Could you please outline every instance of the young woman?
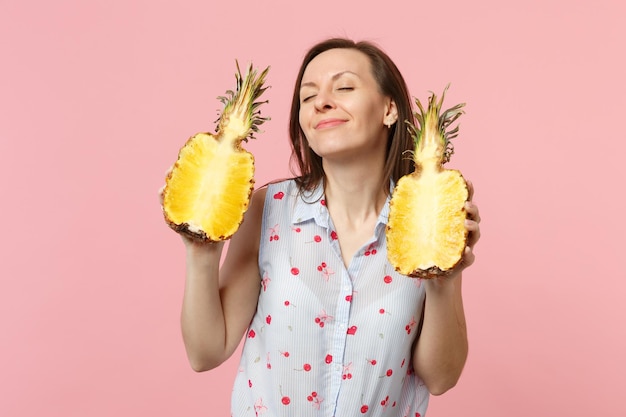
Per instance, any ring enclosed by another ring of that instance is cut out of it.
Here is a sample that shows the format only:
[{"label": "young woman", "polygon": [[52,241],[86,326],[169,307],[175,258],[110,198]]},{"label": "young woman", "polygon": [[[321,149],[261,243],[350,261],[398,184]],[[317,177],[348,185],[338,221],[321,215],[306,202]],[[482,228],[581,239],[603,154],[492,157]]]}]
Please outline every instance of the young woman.
[{"label": "young woman", "polygon": [[305,56],[296,83],[291,111],[290,132],[294,158],[300,171],[297,178],[273,183],[256,191],[242,226],[233,237],[221,268],[222,243],[203,244],[185,238],[187,272],[181,322],[186,351],[194,371],[212,370],[232,355],[245,334],[245,342],[232,396],[232,416],[425,416],[429,394],[440,395],[457,383],[467,356],[467,339],[461,291],[461,271],[475,261],[472,249],[479,237],[479,211],[471,201],[467,203],[469,241],[462,264],[447,278],[420,281],[398,274],[387,262],[385,235],[390,196],[396,181],[413,168],[402,153],[414,147],[403,120],[413,120],[410,97],[402,76],[387,55],[371,43],[332,38],[314,46]]}]

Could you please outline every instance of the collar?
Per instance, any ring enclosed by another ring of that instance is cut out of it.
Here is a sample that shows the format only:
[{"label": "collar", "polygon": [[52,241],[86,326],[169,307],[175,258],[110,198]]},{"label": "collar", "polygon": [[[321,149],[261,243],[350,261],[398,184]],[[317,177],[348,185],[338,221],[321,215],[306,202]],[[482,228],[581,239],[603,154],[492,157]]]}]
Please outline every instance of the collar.
[{"label": "collar", "polygon": [[[318,225],[326,228],[330,228],[330,217],[326,206],[323,181],[321,181],[312,191],[305,191],[297,196],[291,222],[294,225],[306,222],[313,219]],[[379,215],[377,225],[382,224],[386,225],[388,223],[391,195],[395,187],[395,183],[391,180],[390,185],[390,191],[385,203]]]}]

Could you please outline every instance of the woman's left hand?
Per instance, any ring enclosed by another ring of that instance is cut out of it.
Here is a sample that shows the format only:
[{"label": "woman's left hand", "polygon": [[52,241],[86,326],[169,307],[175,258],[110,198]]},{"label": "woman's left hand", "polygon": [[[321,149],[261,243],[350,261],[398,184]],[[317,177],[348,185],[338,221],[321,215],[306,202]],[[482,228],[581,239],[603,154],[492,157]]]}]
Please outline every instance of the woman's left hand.
[{"label": "woman's left hand", "polygon": [[450,277],[459,275],[466,268],[473,264],[475,260],[474,247],[480,238],[480,215],[477,205],[472,201],[474,193],[474,189],[473,185],[469,180],[467,183],[469,194],[468,200],[465,204],[465,209],[467,214],[467,218],[465,222],[468,233],[467,244],[461,262],[457,265],[449,276]]}]

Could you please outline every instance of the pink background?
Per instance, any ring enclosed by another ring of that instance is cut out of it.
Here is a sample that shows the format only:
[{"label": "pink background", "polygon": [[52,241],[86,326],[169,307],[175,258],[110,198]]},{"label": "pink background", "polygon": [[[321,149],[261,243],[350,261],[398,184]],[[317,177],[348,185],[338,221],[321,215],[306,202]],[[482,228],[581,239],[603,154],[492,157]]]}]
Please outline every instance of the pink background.
[{"label": "pink background", "polygon": [[451,165],[474,182],[483,220],[476,264],[466,273],[465,296],[471,346],[469,361],[459,386],[442,397],[433,398],[429,416],[625,416],[626,311],[624,157],[626,5],[622,0],[432,1],[381,2],[347,1],[70,1],[0,0],[0,213],[3,224],[0,247],[0,416],[227,416],[238,354],[216,371],[196,375],[187,364],[178,324],[183,285],[184,253],[180,239],[164,225],[156,194],[179,148],[192,133],[212,129],[220,103],[214,98],[233,86],[235,61],[271,67],[265,114],[272,116],[257,141],[247,146],[257,157],[257,183],[289,175],[286,132],[289,99],[297,68],[305,49],[322,38],[336,35],[377,41],[396,61],[415,96],[422,98],[452,82],[447,103],[468,102]]}]

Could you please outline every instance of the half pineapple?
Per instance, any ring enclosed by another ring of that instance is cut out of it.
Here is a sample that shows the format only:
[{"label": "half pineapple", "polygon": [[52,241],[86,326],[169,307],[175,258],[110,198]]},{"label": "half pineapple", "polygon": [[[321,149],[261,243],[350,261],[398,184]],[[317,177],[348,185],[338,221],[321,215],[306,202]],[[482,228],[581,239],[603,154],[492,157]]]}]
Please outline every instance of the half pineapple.
[{"label": "half pineapple", "polygon": [[178,158],[167,176],[163,196],[163,209],[165,220],[172,229],[197,240],[206,241],[219,241],[229,239],[238,229],[243,220],[243,216],[248,207],[251,194],[254,187],[254,156],[240,146],[258,130],[258,126],[268,119],[260,116],[259,106],[264,103],[256,101],[268,87],[263,87],[269,67],[258,74],[251,64],[244,78],[237,63],[236,84],[236,91],[227,91],[227,97],[217,97],[225,106],[217,122],[216,133],[199,133],[189,139],[179,152]]},{"label": "half pineapple", "polygon": [[458,135],[458,126],[449,130],[450,125],[463,114],[462,108],[465,104],[460,104],[442,112],[441,109],[447,86],[438,102],[434,92],[429,98],[427,110],[417,98],[416,101],[418,109],[415,113],[416,125],[407,122],[415,143],[415,149],[412,154],[416,171],[399,179],[392,196],[389,218],[386,234],[388,249],[388,259],[397,271],[408,276],[422,278],[434,278],[447,275],[461,260],[466,246],[468,233],[465,226],[466,213],[464,206],[469,197],[468,187],[461,173],[456,170],[444,169],[442,165],[448,162],[453,152],[451,140]]}]

